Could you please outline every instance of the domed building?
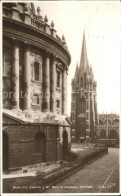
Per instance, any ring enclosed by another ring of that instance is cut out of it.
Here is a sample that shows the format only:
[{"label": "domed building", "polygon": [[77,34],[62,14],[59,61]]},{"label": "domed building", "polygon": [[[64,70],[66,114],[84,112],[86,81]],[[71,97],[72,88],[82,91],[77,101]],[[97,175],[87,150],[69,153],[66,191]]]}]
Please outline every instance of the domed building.
[{"label": "domed building", "polygon": [[67,102],[66,98],[67,84],[67,74],[69,65],[71,61],[71,57],[67,47],[64,35],[60,38],[56,33],[53,20],[49,26],[47,15],[46,17],[41,16],[41,11],[39,7],[37,9],[37,14],[33,3],[6,3],[1,4],[3,5],[3,169],[9,171],[23,168],[24,166],[37,164],[37,163],[57,161],[62,159],[67,155],[70,150],[70,140],[71,135],[70,130],[70,123],[66,115],[66,108]]}]

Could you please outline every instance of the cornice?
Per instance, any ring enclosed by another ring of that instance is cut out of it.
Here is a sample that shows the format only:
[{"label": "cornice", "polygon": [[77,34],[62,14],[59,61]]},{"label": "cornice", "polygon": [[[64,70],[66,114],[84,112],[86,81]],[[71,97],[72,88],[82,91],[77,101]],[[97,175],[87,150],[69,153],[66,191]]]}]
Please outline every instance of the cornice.
[{"label": "cornice", "polygon": [[69,66],[69,65],[71,61],[71,57],[69,52],[60,42],[50,35],[34,27],[15,20],[4,17],[3,26],[3,36],[6,36],[10,38],[14,37],[20,41],[24,42],[26,41],[30,44],[39,48],[44,49],[42,50],[47,50],[51,53],[53,53],[65,64]]}]

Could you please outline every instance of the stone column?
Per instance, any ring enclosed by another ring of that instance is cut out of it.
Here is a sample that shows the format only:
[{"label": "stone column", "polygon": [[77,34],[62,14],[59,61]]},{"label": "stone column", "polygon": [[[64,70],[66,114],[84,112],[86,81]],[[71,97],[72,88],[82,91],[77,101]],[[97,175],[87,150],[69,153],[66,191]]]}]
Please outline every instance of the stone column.
[{"label": "stone column", "polygon": [[12,74],[12,89],[13,87],[12,92],[13,90],[12,99],[12,109],[19,108],[19,46],[17,41],[15,41],[13,47],[13,59]]},{"label": "stone column", "polygon": [[45,59],[44,63],[45,61],[44,70],[44,100],[43,111],[45,112],[49,112],[50,110],[50,56],[48,52],[47,51],[45,55]]},{"label": "stone column", "polygon": [[24,56],[24,110],[29,109],[30,109],[30,60],[29,56],[30,58],[29,49],[29,45],[25,45]]},{"label": "stone column", "polygon": [[65,67],[62,74],[62,114],[66,114],[67,110],[66,112],[67,104],[67,72]]},{"label": "stone column", "polygon": [[50,89],[51,103],[50,101],[51,105],[51,112],[56,112],[56,67],[55,60],[55,56],[52,57],[51,72],[51,85],[50,83],[51,87]]}]

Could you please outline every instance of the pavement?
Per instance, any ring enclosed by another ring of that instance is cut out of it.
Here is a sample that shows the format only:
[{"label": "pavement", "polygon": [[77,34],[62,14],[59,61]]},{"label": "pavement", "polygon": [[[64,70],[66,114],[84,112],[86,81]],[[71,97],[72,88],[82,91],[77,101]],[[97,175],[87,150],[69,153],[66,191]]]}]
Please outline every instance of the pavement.
[{"label": "pavement", "polygon": [[48,189],[45,193],[119,193],[119,148],[109,148],[109,153],[96,160],[82,169],[72,175]]}]

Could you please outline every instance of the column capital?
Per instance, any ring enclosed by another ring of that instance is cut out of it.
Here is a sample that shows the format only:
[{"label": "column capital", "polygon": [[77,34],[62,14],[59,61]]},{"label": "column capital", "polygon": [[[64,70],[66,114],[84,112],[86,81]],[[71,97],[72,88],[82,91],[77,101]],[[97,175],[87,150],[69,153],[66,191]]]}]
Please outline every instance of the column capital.
[{"label": "column capital", "polygon": [[28,51],[30,51],[31,47],[31,45],[26,41],[23,42],[25,46],[25,49]]},{"label": "column capital", "polygon": [[18,47],[19,45],[19,40],[13,37],[12,36],[13,45],[14,47]]},{"label": "column capital", "polygon": [[45,57],[48,58],[50,57],[51,53],[50,51],[46,50],[44,54]]},{"label": "column capital", "polygon": [[52,61],[55,61],[57,57],[57,55],[53,53],[52,52],[51,57]]}]

